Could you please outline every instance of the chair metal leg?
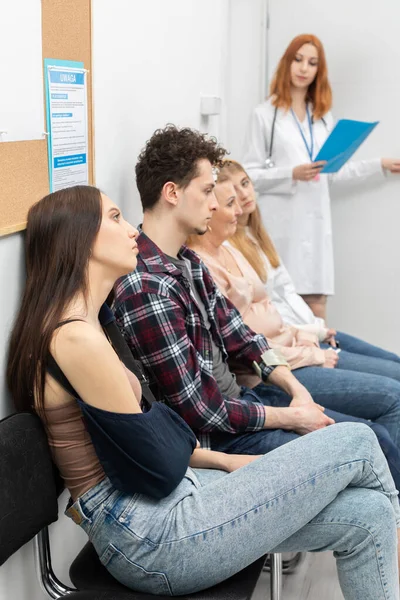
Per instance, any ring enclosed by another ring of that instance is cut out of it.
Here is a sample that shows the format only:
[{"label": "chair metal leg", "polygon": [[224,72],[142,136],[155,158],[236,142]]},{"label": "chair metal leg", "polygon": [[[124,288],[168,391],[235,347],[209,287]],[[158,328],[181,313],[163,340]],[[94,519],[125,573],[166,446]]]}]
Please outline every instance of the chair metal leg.
[{"label": "chair metal leg", "polygon": [[270,554],[270,592],[271,600],[282,600],[282,554],[278,553],[273,553],[275,554]]},{"label": "chair metal leg", "polygon": [[77,590],[65,585],[59,581],[53,571],[51,562],[50,545],[48,528],[44,527],[35,538],[35,557],[37,573],[40,585],[45,593],[53,600],[57,600]]},{"label": "chair metal leg", "polygon": [[[307,554],[306,552],[297,552],[293,557],[287,560],[283,559],[282,564],[282,568],[283,574],[290,574],[294,573],[302,562],[304,561]],[[270,572],[271,555],[270,553],[267,557],[265,564],[262,571]]]}]

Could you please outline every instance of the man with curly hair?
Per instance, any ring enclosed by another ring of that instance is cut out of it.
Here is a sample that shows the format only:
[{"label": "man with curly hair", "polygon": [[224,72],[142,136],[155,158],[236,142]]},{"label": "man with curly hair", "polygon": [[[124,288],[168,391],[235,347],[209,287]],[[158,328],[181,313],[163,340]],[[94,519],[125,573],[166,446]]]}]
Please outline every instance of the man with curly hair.
[{"label": "man with curly hair", "polygon": [[[255,333],[245,325],[239,312],[217,289],[209,272],[197,255],[184,245],[189,235],[206,233],[212,215],[218,205],[214,193],[216,169],[227,152],[215,140],[188,128],[181,129],[171,125],[155,132],[140,155],[136,167],[137,184],[145,215],[138,240],[139,253],[137,269],[119,281],[116,287],[115,313],[119,324],[124,328],[131,351],[149,369],[164,400],[181,415],[196,433],[203,447],[235,454],[263,454],[301,435],[327,426],[339,420],[360,420],[325,409],[319,404],[325,399],[326,385],[309,386],[309,392],[294,376],[283,359],[270,349],[264,336]],[[378,423],[371,423],[379,438],[385,438],[386,455],[397,470],[400,464],[399,452],[383,426]],[[348,387],[329,390],[330,409],[335,407],[335,402],[350,405],[352,398]],[[234,364],[254,375],[252,388],[239,386],[229,366]],[[399,422],[400,415],[388,414],[387,418]],[[393,403],[393,410],[399,410],[399,401]]]}]

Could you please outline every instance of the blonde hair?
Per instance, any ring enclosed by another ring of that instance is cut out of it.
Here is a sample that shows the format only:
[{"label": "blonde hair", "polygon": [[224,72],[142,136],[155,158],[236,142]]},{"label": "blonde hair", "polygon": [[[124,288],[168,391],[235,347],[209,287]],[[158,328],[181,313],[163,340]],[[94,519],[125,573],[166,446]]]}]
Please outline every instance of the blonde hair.
[{"label": "blonde hair", "polygon": [[[265,283],[267,280],[267,270],[261,252],[266,255],[272,267],[276,268],[280,266],[279,256],[274,245],[263,224],[258,204],[253,213],[250,214],[247,225],[254,240],[246,233],[246,228],[242,225],[238,224],[236,232],[228,241],[239,250],[255,270],[260,278]],[[251,180],[242,165],[235,160],[225,159],[220,167],[217,182],[219,183],[228,179],[235,173],[242,172]]]}]

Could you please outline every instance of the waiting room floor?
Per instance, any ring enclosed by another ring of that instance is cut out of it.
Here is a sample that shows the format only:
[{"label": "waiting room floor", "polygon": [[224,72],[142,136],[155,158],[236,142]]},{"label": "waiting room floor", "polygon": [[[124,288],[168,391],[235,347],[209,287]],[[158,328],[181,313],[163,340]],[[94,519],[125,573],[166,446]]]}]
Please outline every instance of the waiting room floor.
[{"label": "waiting room floor", "polygon": [[[295,573],[283,576],[283,596],[282,600],[343,600],[343,598],[338,581],[336,570],[335,561],[331,552],[326,552],[322,553],[308,553],[305,560],[298,568]],[[270,600],[269,577],[269,573],[263,572],[253,595],[252,600]]]}]

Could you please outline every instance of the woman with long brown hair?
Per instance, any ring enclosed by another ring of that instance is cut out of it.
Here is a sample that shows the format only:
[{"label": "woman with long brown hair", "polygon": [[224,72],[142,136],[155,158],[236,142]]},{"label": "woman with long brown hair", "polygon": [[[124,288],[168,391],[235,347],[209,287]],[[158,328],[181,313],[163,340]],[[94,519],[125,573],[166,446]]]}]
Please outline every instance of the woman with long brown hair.
[{"label": "woman with long brown hair", "polygon": [[325,162],[314,162],[315,157],[333,128],[334,122],[331,112],[332,94],[328,78],[326,58],[322,43],[315,35],[303,34],[293,39],[281,58],[271,83],[269,99],[253,111],[247,133],[243,163],[252,180],[259,195],[259,204],[263,220],[267,221],[270,234],[294,282],[296,290],[311,307],[316,316],[325,318],[327,296],[334,294],[334,277],[329,185],[330,180],[374,177],[383,182],[385,170],[400,173],[400,160],[386,159],[377,159],[347,163],[338,173],[329,176],[321,172]]},{"label": "woman with long brown hair", "polygon": [[55,462],[72,496],[65,513],[86,531],[104,565],[117,580],[136,591],[165,596],[184,595],[207,588],[234,574],[269,551],[335,549],[342,592],[346,600],[378,598],[384,588],[387,600],[398,599],[397,535],[400,519],[397,493],[376,437],[368,428],[351,422],[314,432],[261,457],[229,455],[196,447],[196,439],[186,423],[162,402],[152,402],[151,394],[137,364],[130,361],[115,319],[105,303],[117,279],[135,269],[137,260],[137,231],[124,220],[118,207],[95,187],[79,186],[51,194],[29,209],[26,240],[27,282],[11,337],[7,373],[7,382],[18,410],[38,413],[45,425]]}]

